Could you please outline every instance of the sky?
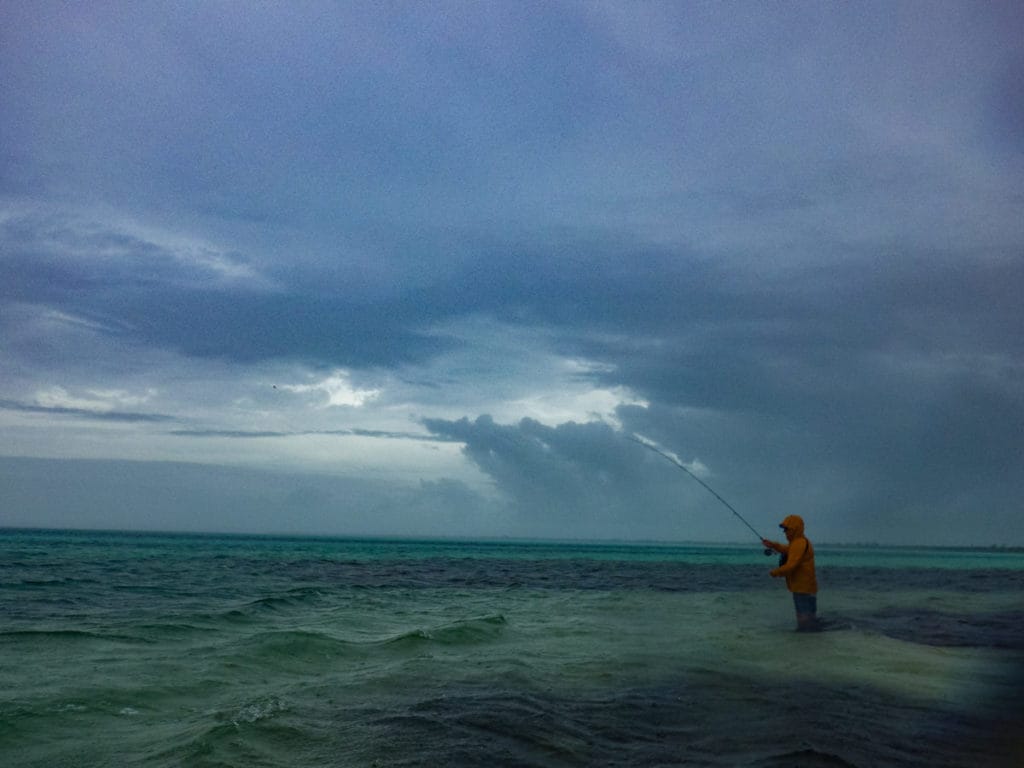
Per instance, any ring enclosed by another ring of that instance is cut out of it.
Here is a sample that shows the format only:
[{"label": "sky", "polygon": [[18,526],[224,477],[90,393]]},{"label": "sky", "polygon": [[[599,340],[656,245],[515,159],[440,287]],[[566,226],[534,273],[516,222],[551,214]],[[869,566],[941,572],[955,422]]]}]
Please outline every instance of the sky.
[{"label": "sky", "polygon": [[652,440],[725,498],[760,533],[776,539],[782,516],[802,514],[813,542],[1024,546],[1024,12],[1018,2],[382,2],[378,3],[62,2],[0,0],[0,526],[307,534],[755,542],[755,535],[687,474],[630,437]]}]

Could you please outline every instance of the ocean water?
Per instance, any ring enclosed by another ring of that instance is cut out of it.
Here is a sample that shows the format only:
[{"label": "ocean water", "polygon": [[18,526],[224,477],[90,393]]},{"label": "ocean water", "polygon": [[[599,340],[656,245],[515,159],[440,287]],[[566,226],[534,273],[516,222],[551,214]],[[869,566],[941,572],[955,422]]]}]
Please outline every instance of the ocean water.
[{"label": "ocean water", "polygon": [[1024,667],[1024,554],[1019,552],[817,547],[820,615],[830,621],[828,632],[796,634],[790,598],[757,547],[348,540],[0,530],[0,766],[701,766],[1024,766],[1024,718],[1020,704]]}]

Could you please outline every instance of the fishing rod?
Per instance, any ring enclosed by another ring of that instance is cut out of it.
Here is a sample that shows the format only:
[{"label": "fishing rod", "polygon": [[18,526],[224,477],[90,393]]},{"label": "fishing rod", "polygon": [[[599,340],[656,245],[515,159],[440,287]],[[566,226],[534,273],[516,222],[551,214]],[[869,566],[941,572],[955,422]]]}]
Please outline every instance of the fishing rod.
[{"label": "fishing rod", "polygon": [[[717,499],[736,517],[762,541],[766,540],[735,508],[704,481],[688,468],[675,456],[659,448],[654,442],[635,433],[628,436],[629,439],[653,451],[664,458],[683,471],[703,487]],[[766,548],[764,554],[769,556],[775,553],[772,549]]]}]

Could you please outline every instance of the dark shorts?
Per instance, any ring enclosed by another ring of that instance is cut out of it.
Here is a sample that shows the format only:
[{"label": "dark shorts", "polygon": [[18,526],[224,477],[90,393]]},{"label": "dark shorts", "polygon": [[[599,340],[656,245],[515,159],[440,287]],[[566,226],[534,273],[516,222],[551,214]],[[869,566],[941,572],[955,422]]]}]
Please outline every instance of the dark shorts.
[{"label": "dark shorts", "polygon": [[813,594],[792,592],[796,613],[801,614],[816,614],[816,595]]}]

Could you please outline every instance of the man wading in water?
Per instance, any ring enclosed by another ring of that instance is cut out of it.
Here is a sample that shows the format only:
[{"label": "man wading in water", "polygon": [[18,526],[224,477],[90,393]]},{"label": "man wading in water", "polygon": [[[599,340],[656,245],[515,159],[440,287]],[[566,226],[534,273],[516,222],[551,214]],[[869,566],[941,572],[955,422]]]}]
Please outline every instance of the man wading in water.
[{"label": "man wading in water", "polygon": [[763,545],[782,554],[780,565],[769,572],[772,577],[784,576],[789,590],[793,595],[797,621],[797,631],[815,631],[820,628],[816,616],[816,600],[817,586],[814,561],[814,553],[812,544],[804,535],[804,522],[800,516],[788,515],[779,526],[784,531],[788,544],[783,544],[762,538]]}]

